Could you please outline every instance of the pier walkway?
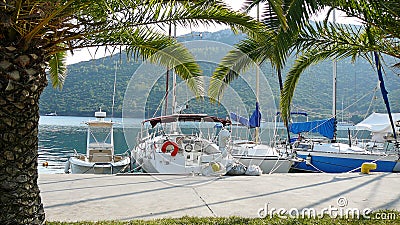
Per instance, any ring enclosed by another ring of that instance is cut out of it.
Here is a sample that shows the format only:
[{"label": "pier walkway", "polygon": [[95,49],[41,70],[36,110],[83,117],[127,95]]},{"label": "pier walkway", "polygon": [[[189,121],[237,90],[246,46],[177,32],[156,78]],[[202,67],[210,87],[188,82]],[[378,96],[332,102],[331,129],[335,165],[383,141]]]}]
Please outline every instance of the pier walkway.
[{"label": "pier walkway", "polygon": [[276,174],[257,176],[225,176],[220,178],[195,176],[171,175],[88,175],[62,174],[39,174],[39,184],[43,203],[48,221],[80,221],[150,219],[157,218],[190,216],[209,217],[225,217],[229,216],[258,217],[258,214],[264,215],[275,209],[286,210],[294,214],[298,211],[313,209],[318,213],[328,208],[335,209],[356,209],[360,210],[395,209],[400,210],[400,173],[372,173],[368,175],[362,175],[358,173],[342,174],[320,174],[290,173],[288,174]]}]

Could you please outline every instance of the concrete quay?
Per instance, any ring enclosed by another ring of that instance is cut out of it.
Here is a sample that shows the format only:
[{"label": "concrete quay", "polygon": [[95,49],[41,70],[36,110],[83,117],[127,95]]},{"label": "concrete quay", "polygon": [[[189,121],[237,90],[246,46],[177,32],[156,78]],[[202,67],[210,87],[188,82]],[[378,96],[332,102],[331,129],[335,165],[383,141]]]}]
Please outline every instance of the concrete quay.
[{"label": "concrete quay", "polygon": [[226,217],[230,216],[257,217],[261,208],[268,209],[261,212],[271,212],[272,208],[290,210],[315,209],[317,213],[327,208],[332,207],[340,209],[356,208],[360,210],[395,209],[400,210],[400,173],[372,173],[368,175],[364,175],[357,173],[327,174],[289,173],[257,176],[235,176],[211,177],[176,175],[126,175],[52,174],[39,174],[39,185],[46,214],[47,221],[78,221],[119,220],[147,219],[188,216],[209,217]]}]

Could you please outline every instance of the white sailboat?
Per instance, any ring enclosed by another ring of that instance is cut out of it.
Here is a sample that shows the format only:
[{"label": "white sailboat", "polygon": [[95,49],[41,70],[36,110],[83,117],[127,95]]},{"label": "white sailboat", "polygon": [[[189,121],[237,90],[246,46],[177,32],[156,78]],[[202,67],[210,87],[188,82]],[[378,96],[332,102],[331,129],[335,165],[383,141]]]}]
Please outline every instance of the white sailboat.
[{"label": "white sailboat", "polygon": [[[256,72],[256,108],[251,117],[248,119],[235,114],[236,113],[231,113],[231,119],[249,128],[254,128],[254,140],[233,140],[232,145],[232,156],[240,162],[249,167],[253,165],[259,166],[263,174],[276,173],[287,173],[290,169],[295,160],[287,154],[278,151],[277,146],[271,146],[264,144],[260,143],[259,130],[261,123],[261,114],[259,108],[259,82],[259,68],[257,65]],[[257,5],[257,19],[259,16],[259,8]]]},{"label": "white sailboat", "polygon": [[[230,139],[230,132],[224,127],[230,124],[230,120],[223,119],[205,114],[180,114],[176,113],[176,74],[167,68],[165,104],[164,116],[150,118],[142,121],[142,127],[135,148],[131,150],[131,155],[134,157],[136,166],[142,168],[145,173],[178,174],[224,175],[226,172],[226,165],[232,160],[228,150],[228,142]],[[172,91],[172,100],[171,102],[172,114],[168,114],[168,97],[169,89],[168,80],[171,72],[173,76]],[[217,134],[215,130],[218,130],[222,125],[222,129]],[[171,25],[168,32],[171,37]],[[204,132],[201,127],[206,127]]]},{"label": "white sailboat", "polygon": [[129,155],[115,155],[114,143],[113,128],[114,122],[105,119],[107,113],[100,111],[95,113],[96,120],[90,120],[84,123],[88,125],[87,138],[87,146],[85,154],[80,154],[76,152],[67,162],[65,168],[65,173],[82,174],[115,174],[121,172],[129,168],[130,163],[130,159]]},{"label": "white sailboat", "polygon": [[[230,124],[229,120],[222,119],[204,114],[173,114],[169,115],[147,119],[142,122],[142,129],[138,139],[137,146],[132,150],[132,154],[136,161],[137,165],[142,167],[145,172],[150,173],[175,174],[223,175],[226,173],[225,166],[232,160],[228,151],[228,143],[230,136],[230,132],[223,127]],[[221,124],[222,128],[217,134],[216,131]]]}]

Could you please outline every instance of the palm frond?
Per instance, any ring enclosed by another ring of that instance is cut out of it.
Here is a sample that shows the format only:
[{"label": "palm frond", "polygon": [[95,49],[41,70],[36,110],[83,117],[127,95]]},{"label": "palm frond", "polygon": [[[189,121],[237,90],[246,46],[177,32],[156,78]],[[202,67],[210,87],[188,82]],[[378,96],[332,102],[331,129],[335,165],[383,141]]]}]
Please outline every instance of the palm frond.
[{"label": "palm frond", "polygon": [[126,48],[127,54],[135,59],[147,60],[152,63],[163,65],[167,68],[173,68],[179,77],[187,81],[189,88],[193,91],[196,96],[200,96],[204,94],[204,88],[200,79],[195,77],[201,76],[201,71],[192,54],[181,44],[171,37],[159,33],[154,29],[146,29],[141,27],[133,30],[129,28],[124,29],[117,32],[97,34],[95,38],[97,42],[102,43],[106,42],[112,45],[127,45]]},{"label": "palm frond", "polygon": [[264,35],[254,38],[250,37],[242,41],[234,47],[237,47],[230,51],[221,61],[211,77],[209,91],[208,89],[208,94],[211,99],[220,99],[223,95],[224,89],[234,80],[238,77],[240,73],[244,72],[252,66],[256,66],[257,65],[272,57],[271,55],[273,52],[275,40],[275,34],[271,31],[269,32],[264,32]]},{"label": "palm frond", "polygon": [[362,27],[349,25],[325,23],[318,23],[314,26],[307,26],[307,30],[301,33],[296,45],[303,54],[297,58],[294,65],[290,70],[286,78],[281,96],[280,108],[283,119],[288,117],[290,110],[290,106],[298,80],[305,69],[311,65],[327,59],[333,59],[340,60],[348,58],[354,59],[361,57],[365,59],[373,66],[372,52],[380,52],[380,54],[393,55],[397,54],[393,48],[391,40],[383,39],[380,31],[376,29],[366,29]]},{"label": "palm frond", "polygon": [[65,80],[67,76],[67,68],[65,63],[66,57],[67,56],[66,52],[60,52],[53,54],[49,62],[49,73],[53,88],[57,88],[61,91]]}]

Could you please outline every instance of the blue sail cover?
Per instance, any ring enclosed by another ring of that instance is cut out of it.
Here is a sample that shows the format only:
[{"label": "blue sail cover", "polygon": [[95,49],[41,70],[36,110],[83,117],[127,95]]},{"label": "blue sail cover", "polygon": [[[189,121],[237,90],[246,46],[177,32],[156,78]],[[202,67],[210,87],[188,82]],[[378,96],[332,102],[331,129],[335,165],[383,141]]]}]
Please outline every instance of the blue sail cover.
[{"label": "blue sail cover", "polygon": [[230,115],[231,120],[234,121],[238,122],[243,125],[245,126],[249,126],[249,122],[247,118],[240,116],[235,113],[231,112]]},{"label": "blue sail cover", "polygon": [[256,108],[249,119],[246,118],[236,114],[236,113],[231,112],[230,115],[231,120],[234,121],[238,122],[243,125],[251,128],[260,127],[261,115],[258,103],[256,103]]},{"label": "blue sail cover", "polygon": [[330,118],[332,119],[320,120],[313,121],[307,122],[302,122],[290,123],[289,128],[290,132],[297,134],[301,133],[302,132],[307,132],[318,133],[330,139],[333,139],[335,131],[335,118]]},{"label": "blue sail cover", "polygon": [[251,128],[260,127],[261,117],[261,113],[259,109],[259,105],[257,101],[256,104],[256,108],[253,112],[253,113],[249,119],[249,127]]}]

